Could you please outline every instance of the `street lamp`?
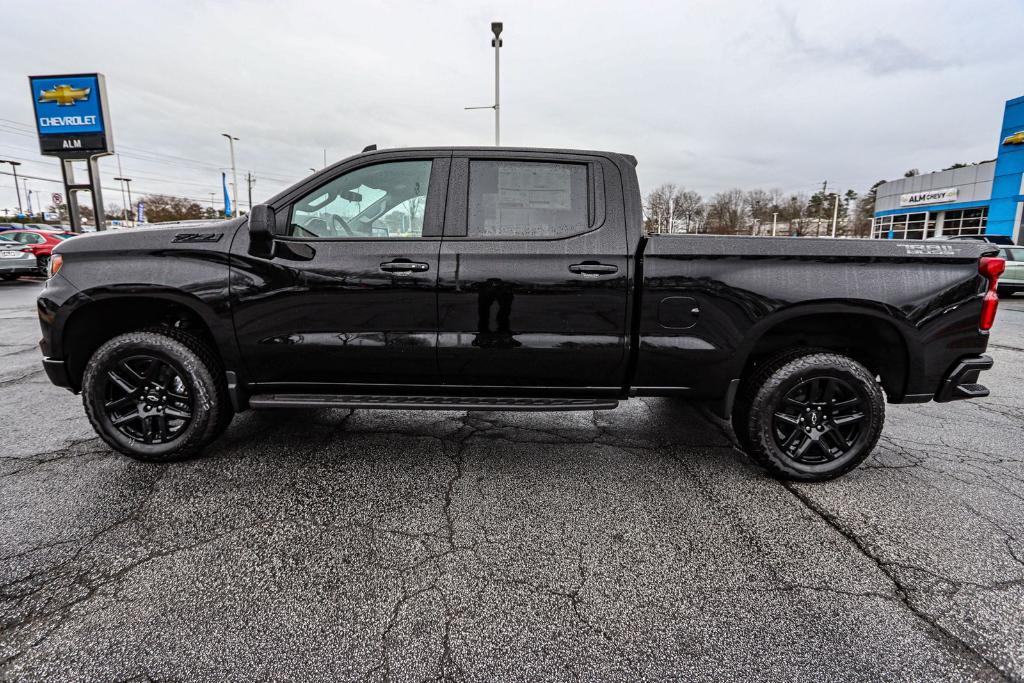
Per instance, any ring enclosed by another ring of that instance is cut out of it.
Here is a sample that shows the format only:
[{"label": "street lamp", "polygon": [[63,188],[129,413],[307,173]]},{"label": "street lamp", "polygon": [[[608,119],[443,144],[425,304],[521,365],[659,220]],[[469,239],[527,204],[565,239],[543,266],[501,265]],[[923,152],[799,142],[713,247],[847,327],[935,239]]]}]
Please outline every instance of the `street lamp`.
[{"label": "street lamp", "polygon": [[499,52],[502,45],[501,35],[503,28],[503,22],[491,22],[491,28],[493,36],[492,45],[495,49],[495,101],[493,105],[487,106],[464,107],[465,110],[484,109],[493,109],[495,116],[495,146],[500,146],[500,85]]},{"label": "street lamp", "polygon": [[22,206],[22,203],[20,189],[18,185],[17,166],[21,165],[21,162],[0,159],[0,163],[6,163],[11,165],[13,173],[15,189],[17,194],[19,215],[23,217],[24,213]]},{"label": "street lamp", "polygon": [[235,215],[237,215],[239,211],[237,192],[238,187],[237,178],[237,174],[233,142],[240,139],[227,133],[222,133],[221,135],[227,138],[229,142],[231,164],[233,176],[233,199]]}]

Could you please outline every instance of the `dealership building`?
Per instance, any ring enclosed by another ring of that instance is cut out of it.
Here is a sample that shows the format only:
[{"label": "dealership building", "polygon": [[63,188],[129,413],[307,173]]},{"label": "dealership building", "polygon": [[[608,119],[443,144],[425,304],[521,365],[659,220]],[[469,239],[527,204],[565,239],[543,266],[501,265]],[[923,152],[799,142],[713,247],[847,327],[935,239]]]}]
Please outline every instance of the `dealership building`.
[{"label": "dealership building", "polygon": [[1024,96],[1006,102],[996,159],[955,169],[903,178],[881,184],[877,189],[872,237],[884,239],[925,239],[935,237],[979,235],[1008,235],[1017,244],[1024,242],[1021,228],[1024,197]]}]

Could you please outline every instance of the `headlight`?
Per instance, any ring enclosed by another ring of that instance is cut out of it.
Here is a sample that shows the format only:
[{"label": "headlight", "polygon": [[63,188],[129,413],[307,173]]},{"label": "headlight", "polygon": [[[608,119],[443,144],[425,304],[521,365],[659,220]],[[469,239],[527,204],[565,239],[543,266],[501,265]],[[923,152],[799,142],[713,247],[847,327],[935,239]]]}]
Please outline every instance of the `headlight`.
[{"label": "headlight", "polygon": [[62,268],[63,259],[61,255],[57,254],[52,254],[49,262],[48,273],[48,277],[52,278]]}]

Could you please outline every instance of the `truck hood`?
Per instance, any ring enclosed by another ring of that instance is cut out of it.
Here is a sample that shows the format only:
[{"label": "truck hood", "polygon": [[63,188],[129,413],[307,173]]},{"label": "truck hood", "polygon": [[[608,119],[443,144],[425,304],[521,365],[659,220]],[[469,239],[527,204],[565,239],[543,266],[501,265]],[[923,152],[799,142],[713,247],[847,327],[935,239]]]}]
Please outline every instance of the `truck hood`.
[{"label": "truck hood", "polygon": [[117,252],[160,249],[191,249],[200,248],[226,251],[236,231],[247,220],[243,217],[228,220],[194,221],[160,224],[143,227],[91,233],[74,237],[64,241],[53,250],[55,254],[68,254],[94,252]]}]

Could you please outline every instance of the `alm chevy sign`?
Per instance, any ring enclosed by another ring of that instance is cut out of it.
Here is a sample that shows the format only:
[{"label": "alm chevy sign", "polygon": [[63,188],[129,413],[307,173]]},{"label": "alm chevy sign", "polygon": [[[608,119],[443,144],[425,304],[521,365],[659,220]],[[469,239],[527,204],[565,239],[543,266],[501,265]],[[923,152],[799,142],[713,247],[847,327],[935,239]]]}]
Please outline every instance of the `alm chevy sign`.
[{"label": "alm chevy sign", "polygon": [[901,194],[900,199],[900,207],[955,202],[958,196],[958,187],[923,191],[912,193]]}]

